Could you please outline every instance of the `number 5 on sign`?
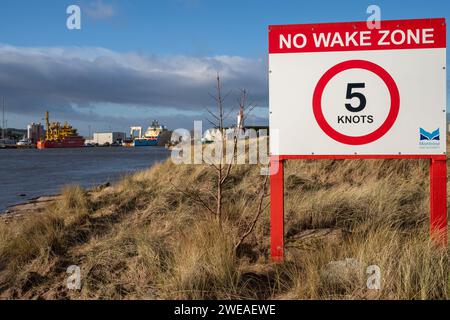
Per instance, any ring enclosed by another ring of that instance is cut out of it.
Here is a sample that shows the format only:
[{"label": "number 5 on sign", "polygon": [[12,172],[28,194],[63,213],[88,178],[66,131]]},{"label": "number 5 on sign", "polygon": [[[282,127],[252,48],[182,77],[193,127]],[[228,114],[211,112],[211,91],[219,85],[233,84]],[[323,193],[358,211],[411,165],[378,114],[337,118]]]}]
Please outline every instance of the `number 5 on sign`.
[{"label": "number 5 on sign", "polygon": [[363,110],[366,106],[366,98],[362,93],[358,92],[353,92],[353,89],[361,88],[365,88],[365,83],[349,83],[347,87],[347,93],[346,97],[347,99],[358,98],[360,103],[358,107],[354,108],[350,103],[346,103],[345,106],[349,112],[359,112]]}]

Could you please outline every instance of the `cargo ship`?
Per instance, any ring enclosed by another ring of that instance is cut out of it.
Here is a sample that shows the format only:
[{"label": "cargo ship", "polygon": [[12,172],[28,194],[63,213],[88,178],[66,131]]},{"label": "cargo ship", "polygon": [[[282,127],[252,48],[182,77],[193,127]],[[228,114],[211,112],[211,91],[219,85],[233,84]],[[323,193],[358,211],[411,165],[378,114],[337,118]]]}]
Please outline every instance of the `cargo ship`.
[{"label": "cargo ship", "polygon": [[143,136],[139,135],[139,137],[135,138],[134,141],[134,147],[149,146],[156,146],[159,144],[162,131],[163,132],[168,130],[165,126],[159,124],[158,120],[154,120],[151,125],[145,132]]},{"label": "cargo ship", "polygon": [[77,133],[77,129],[75,129],[66,122],[62,125],[58,122],[54,122],[50,123],[49,118],[49,114],[50,113],[46,112],[46,131],[44,140],[39,140],[37,144],[37,149],[56,148],[71,148],[84,147],[85,139]]}]

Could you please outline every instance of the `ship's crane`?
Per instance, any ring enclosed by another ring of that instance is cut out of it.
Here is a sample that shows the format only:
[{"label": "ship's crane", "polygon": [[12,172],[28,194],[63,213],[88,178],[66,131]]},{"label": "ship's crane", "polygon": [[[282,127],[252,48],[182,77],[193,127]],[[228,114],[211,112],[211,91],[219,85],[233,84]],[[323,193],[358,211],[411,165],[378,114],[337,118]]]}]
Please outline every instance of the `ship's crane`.
[{"label": "ship's crane", "polygon": [[63,140],[64,138],[78,136],[77,131],[78,130],[74,129],[71,125],[69,125],[66,121],[62,126],[60,122],[50,122],[49,119],[49,113],[48,110],[45,114],[46,128],[46,140],[52,141]]},{"label": "ship's crane", "polygon": [[140,126],[134,126],[136,127],[131,127],[130,130],[130,135],[133,139],[134,135],[134,134],[137,130],[138,134],[138,137],[139,139],[142,138],[142,127]]}]

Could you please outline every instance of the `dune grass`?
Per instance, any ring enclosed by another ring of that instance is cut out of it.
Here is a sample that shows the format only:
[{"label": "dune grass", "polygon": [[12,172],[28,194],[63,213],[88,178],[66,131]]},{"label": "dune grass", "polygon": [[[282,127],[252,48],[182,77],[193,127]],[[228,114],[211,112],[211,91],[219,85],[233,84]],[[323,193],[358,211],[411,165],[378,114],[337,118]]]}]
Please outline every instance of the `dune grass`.
[{"label": "dune grass", "polygon": [[82,238],[82,231],[79,227],[90,213],[90,203],[85,191],[78,186],[67,186],[62,188],[60,200],[49,206],[44,213],[29,216],[11,223],[0,223],[0,277],[1,287],[5,288],[19,282],[28,287],[27,277],[29,276],[27,267],[31,265],[35,266],[37,271],[46,271],[49,263],[53,256],[63,255],[70,246]]},{"label": "dune grass", "polygon": [[[215,190],[214,169],[201,165],[174,165],[170,160],[158,164],[147,170],[128,176],[113,186],[88,193],[78,187],[68,187],[63,190],[61,199],[48,207],[44,213],[34,214],[10,223],[0,222],[0,298],[87,299],[374,299],[450,299],[449,249],[435,246],[428,238],[428,162],[416,160],[361,160],[287,161],[285,174],[286,194],[285,212],[287,258],[283,264],[271,263],[269,257],[269,209],[265,210],[252,233],[235,252],[234,246],[253,219],[258,206],[258,195],[263,179],[257,166],[244,165],[236,166],[224,191],[224,210],[226,217],[223,228],[219,227],[206,209],[194,199],[199,194],[212,204],[211,191]],[[73,264],[81,267],[82,289],[77,292],[65,288],[66,268]],[[376,264],[381,270],[381,290],[367,289],[367,268]],[[341,269],[333,267],[333,262],[353,261]]]}]

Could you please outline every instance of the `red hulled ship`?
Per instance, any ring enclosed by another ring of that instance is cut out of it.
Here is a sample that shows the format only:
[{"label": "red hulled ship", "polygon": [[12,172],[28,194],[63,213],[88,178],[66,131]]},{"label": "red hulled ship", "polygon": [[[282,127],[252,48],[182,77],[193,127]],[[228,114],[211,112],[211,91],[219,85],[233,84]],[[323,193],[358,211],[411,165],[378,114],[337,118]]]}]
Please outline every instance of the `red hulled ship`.
[{"label": "red hulled ship", "polygon": [[71,148],[84,147],[85,139],[76,132],[78,131],[71,126],[66,122],[63,126],[58,122],[49,123],[49,114],[50,113],[46,112],[46,130],[45,139],[38,141],[37,146],[38,149],[53,148]]}]

